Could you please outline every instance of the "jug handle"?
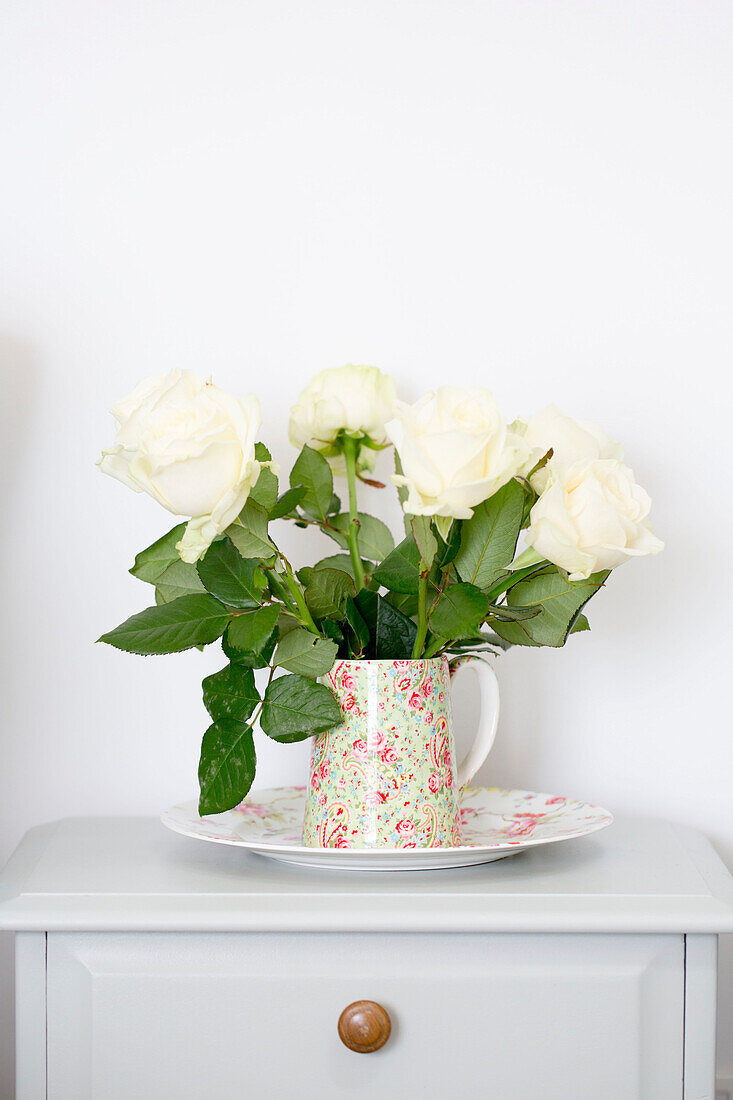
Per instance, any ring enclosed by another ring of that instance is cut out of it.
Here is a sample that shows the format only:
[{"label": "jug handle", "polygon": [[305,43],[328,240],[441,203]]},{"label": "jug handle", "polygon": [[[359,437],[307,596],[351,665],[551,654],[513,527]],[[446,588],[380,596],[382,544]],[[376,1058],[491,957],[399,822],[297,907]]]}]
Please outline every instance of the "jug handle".
[{"label": "jug handle", "polygon": [[458,672],[470,667],[477,674],[480,691],[480,710],[477,731],[472,745],[458,767],[456,781],[459,789],[464,787],[472,778],[486,759],[493,745],[497,730],[499,715],[499,686],[497,677],[492,667],[479,657],[469,656],[458,659],[451,667],[451,689]]}]

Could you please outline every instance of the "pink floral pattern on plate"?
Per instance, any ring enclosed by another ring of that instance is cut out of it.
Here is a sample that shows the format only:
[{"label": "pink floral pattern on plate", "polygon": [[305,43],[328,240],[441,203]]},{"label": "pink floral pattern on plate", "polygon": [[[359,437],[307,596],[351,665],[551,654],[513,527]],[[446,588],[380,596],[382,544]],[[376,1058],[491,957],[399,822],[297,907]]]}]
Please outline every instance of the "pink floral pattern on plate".
[{"label": "pink floral pattern on plate", "polygon": [[[494,788],[468,787],[461,794],[461,839],[454,851],[473,849],[510,854],[534,846],[583,836],[610,825],[613,819],[607,810],[578,800],[534,792]],[[306,787],[281,787],[254,792],[237,808],[226,813],[204,818],[198,817],[195,801],[174,807],[161,816],[164,824],[175,831],[201,839],[262,850],[307,852],[314,850],[301,844],[306,801]],[[414,850],[401,846],[397,849],[407,861]],[[367,860],[379,850],[363,850],[360,854]]]}]

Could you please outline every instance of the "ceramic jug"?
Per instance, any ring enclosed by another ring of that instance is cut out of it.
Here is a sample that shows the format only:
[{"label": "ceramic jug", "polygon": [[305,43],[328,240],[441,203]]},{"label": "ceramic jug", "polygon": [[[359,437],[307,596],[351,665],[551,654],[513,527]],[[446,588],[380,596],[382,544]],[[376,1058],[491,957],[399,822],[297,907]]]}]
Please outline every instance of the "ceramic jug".
[{"label": "ceramic jug", "polygon": [[[312,752],[302,843],[311,847],[392,848],[447,847],[461,845],[459,794],[487,757],[495,737],[499,711],[498,681],[491,667],[479,658],[463,658],[450,668],[445,657],[413,660],[338,660],[324,681],[333,689],[345,715],[342,724],[316,736]],[[481,688],[481,710],[477,733],[467,756],[456,766],[451,699],[451,691],[461,669],[474,668]]]}]

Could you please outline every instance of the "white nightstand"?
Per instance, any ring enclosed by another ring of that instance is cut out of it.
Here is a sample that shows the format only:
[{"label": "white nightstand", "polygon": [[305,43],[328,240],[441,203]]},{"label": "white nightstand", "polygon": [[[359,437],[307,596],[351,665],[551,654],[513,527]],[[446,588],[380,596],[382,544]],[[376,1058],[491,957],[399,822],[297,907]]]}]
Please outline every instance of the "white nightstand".
[{"label": "white nightstand", "polygon": [[[18,1100],[238,1100],[249,1095],[261,1100],[453,1099],[457,1096],[509,1100],[714,1100],[716,933],[733,931],[732,879],[704,837],[664,823],[624,820],[593,837],[532,850],[509,860],[453,872],[343,873],[290,866],[168,833],[156,820],[70,819],[29,831],[0,880],[0,928],[17,930]],[[342,1009],[361,998],[380,1003],[392,1019],[391,1036],[374,1054],[356,1054],[342,1043],[336,1028]]]}]

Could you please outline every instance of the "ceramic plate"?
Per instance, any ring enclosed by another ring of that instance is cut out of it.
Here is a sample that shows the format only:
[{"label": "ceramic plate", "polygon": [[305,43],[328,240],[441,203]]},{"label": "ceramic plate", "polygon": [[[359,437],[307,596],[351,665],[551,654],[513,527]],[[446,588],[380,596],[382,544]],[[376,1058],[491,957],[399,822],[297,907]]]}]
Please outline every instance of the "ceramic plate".
[{"label": "ceramic plate", "polygon": [[280,787],[253,792],[239,807],[225,813],[204,817],[198,816],[196,800],[173,807],[161,815],[162,822],[170,829],[194,838],[242,847],[284,862],[346,869],[378,870],[436,869],[485,863],[515,854],[527,848],[583,836],[610,825],[613,819],[608,811],[581,801],[529,791],[474,787],[465,788],[461,800],[461,829],[464,843],[459,847],[421,849],[411,848],[389,849],[310,848],[302,845],[301,838],[306,792],[306,787]]}]

